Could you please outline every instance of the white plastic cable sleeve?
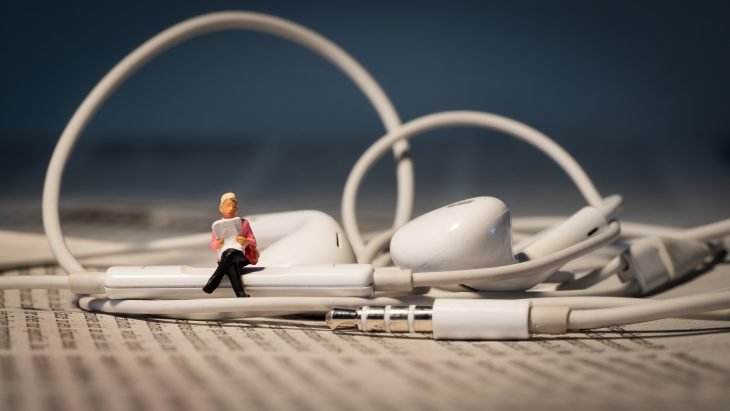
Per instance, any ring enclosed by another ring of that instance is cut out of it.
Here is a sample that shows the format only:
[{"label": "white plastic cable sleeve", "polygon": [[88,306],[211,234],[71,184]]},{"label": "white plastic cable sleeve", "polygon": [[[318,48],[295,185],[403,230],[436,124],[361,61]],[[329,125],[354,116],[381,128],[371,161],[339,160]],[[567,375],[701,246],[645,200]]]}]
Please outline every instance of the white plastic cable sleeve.
[{"label": "white plastic cable sleeve", "polygon": [[[289,21],[264,14],[244,12],[219,12],[196,17],[182,22],[163,31],[140,46],[113,67],[86,97],[66,126],[54,150],[46,175],[43,194],[43,223],[50,246],[59,263],[67,272],[84,270],[73,256],[65,243],[60,225],[58,209],[61,181],[66,163],[79,136],[91,118],[112,93],[132,74],[157,55],[181,42],[206,33],[225,30],[251,30],[267,33],[290,40],[314,51],[340,68],[360,89],[367,97],[376,110],[387,130],[392,131],[400,125],[400,120],[390,101],[380,87],[365,69],[343,50],[322,36],[304,27]],[[397,163],[398,188],[397,207],[394,226],[400,226],[411,218],[413,199],[413,174],[412,163],[406,152],[409,146],[404,142],[393,148]],[[360,231],[351,231],[347,236],[361,244]]]},{"label": "white plastic cable sleeve", "polygon": [[433,314],[432,321],[434,339],[479,340],[510,339],[529,339],[529,317],[531,304],[529,300],[479,300],[437,299],[433,306]]},{"label": "white plastic cable sleeve", "polygon": [[363,254],[364,244],[355,238],[355,234],[360,232],[356,219],[356,205],[359,188],[366,174],[378,159],[397,142],[412,138],[434,129],[458,126],[470,126],[496,130],[525,141],[540,150],[557,163],[569,176],[590,205],[597,206],[602,205],[602,198],[590,179],[582,168],[565,150],[544,134],[520,122],[494,114],[470,111],[453,111],[432,114],[421,117],[404,124],[400,129],[390,132],[378,140],[365,151],[355,164],[348,177],[343,194],[342,205],[343,226],[357,256]]}]

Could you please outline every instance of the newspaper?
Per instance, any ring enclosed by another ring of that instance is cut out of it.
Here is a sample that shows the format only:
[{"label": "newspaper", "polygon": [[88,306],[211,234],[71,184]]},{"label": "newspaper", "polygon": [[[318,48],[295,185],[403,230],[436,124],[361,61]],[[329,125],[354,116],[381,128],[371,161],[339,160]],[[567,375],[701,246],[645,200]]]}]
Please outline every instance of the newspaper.
[{"label": "newspaper", "polygon": [[223,252],[231,248],[239,250],[242,250],[242,246],[237,242],[236,237],[241,234],[241,217],[235,217],[230,219],[226,219],[224,218],[216,221],[211,225],[216,238],[217,239],[223,238],[224,242],[217,252],[218,258],[221,258]]},{"label": "newspaper", "polygon": [[[368,334],[352,331],[331,332],[321,318],[266,318],[220,321],[195,321],[108,315],[81,311],[75,304],[73,295],[65,290],[0,290],[0,410],[189,410],[210,409],[233,410],[479,410],[570,409],[725,410],[730,402],[730,323],[692,320],[664,320],[646,324],[558,336],[541,336],[529,341],[435,341],[428,335],[398,335]],[[1,275],[64,274],[54,264],[20,269],[6,269]],[[723,265],[700,281],[713,286],[730,283],[730,267]],[[154,257],[141,256],[125,258],[127,265]]]}]

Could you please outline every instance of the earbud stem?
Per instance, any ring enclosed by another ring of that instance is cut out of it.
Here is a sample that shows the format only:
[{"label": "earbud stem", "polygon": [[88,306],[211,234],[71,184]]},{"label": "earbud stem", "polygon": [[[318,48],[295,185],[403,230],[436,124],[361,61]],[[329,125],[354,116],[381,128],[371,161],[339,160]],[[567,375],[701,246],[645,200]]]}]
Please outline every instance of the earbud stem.
[{"label": "earbud stem", "polygon": [[537,235],[535,240],[524,248],[516,257],[518,261],[525,261],[548,255],[557,251],[578,243],[590,237],[606,226],[607,220],[604,214],[595,207],[588,206],[583,208],[563,222]]}]

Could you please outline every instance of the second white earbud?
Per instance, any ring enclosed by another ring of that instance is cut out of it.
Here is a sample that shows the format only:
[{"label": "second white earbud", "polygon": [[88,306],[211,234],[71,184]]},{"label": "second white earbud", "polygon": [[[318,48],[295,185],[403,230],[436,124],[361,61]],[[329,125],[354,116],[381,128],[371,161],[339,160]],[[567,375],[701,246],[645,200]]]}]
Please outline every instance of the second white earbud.
[{"label": "second white earbud", "polygon": [[411,221],[402,227],[393,235],[390,245],[391,258],[399,267],[410,269],[416,272],[458,270],[482,267],[494,267],[513,263],[511,221],[509,209],[501,200],[491,197],[477,197],[454,203],[427,213]]},{"label": "second white earbud", "polygon": [[257,238],[259,246],[262,250],[257,266],[285,266],[306,264],[355,263],[356,259],[348,240],[339,224],[331,217],[323,212],[312,210],[303,210],[298,211],[252,215],[247,217]]},{"label": "second white earbud", "polygon": [[[501,200],[491,197],[476,197],[451,204],[422,215],[402,227],[393,235],[390,245],[391,257],[398,267],[418,272],[451,271],[503,266],[515,263],[512,244],[511,217],[508,208]],[[586,206],[563,222],[540,233],[517,256],[518,261],[526,261],[546,256],[587,239],[605,227],[608,221],[614,217],[621,203],[620,196],[611,196],[599,207]],[[542,281],[560,267],[556,266],[534,274],[506,279],[470,281],[466,284],[454,284],[448,289],[460,289],[469,288],[485,291],[519,291],[528,289]]]}]

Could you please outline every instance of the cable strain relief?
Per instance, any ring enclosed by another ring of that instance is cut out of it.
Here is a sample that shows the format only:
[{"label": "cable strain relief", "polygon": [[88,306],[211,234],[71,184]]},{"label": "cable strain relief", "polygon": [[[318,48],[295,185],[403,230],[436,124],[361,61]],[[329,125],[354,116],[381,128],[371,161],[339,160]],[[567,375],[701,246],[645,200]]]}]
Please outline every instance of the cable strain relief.
[{"label": "cable strain relief", "polygon": [[570,308],[566,306],[533,306],[530,311],[529,326],[530,333],[535,334],[566,334],[568,325],[568,316],[570,312]]},{"label": "cable strain relief", "polygon": [[413,288],[412,274],[411,270],[394,267],[385,267],[383,268],[375,268],[373,274],[373,287],[375,291],[388,291],[411,292]]},{"label": "cable strain relief", "polygon": [[69,287],[72,292],[78,294],[105,294],[105,272],[96,272],[80,271],[78,272],[69,272]]}]

